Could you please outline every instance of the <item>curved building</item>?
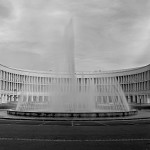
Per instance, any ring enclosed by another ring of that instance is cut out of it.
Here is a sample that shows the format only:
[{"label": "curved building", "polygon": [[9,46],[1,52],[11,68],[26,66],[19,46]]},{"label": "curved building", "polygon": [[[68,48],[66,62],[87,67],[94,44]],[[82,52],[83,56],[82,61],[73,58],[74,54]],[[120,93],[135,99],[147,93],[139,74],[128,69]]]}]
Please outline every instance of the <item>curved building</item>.
[{"label": "curved building", "polygon": [[[36,100],[41,101],[46,101],[47,99],[47,94],[49,91],[49,85],[59,81],[59,80],[63,78],[66,83],[68,79],[68,75],[63,73],[61,74],[57,74],[53,72],[49,72],[35,71],[18,69],[12,68],[2,65],[0,65],[0,103],[5,103],[13,101],[17,101],[22,92],[27,97],[23,97],[25,101],[32,101]],[[76,72],[77,80],[82,83],[86,85],[88,80],[90,80],[90,84],[91,83],[95,85],[101,85],[101,87],[97,87],[97,89],[100,93],[102,89],[103,91],[103,81],[115,80],[119,81],[118,82],[121,86],[125,94],[128,103],[134,103],[145,104],[150,103],[150,65],[145,66],[136,68],[120,70],[107,71],[93,72]],[[105,103],[107,99],[103,98],[102,99],[101,103]]]}]

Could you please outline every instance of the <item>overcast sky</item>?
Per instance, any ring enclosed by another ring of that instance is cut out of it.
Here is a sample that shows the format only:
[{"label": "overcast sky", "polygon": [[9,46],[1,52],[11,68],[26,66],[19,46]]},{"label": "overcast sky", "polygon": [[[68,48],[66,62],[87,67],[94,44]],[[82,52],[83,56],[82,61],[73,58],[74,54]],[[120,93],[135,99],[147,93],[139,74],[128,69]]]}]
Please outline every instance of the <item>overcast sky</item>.
[{"label": "overcast sky", "polygon": [[61,40],[64,34],[65,29],[71,17],[73,19],[74,39],[74,50],[76,69],[79,71],[110,70],[125,68],[130,68],[145,65],[150,63],[150,0],[0,0],[0,64],[6,65],[11,67],[35,70],[52,70],[55,64],[55,51],[60,50],[58,54],[60,58],[63,52],[62,49]]}]

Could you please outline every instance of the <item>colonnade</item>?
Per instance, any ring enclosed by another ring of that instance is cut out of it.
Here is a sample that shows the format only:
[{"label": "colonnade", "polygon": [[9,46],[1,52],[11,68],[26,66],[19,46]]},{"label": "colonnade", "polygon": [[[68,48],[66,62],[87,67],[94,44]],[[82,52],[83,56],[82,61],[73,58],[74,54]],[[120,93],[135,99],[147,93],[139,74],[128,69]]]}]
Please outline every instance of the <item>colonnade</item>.
[{"label": "colonnade", "polygon": [[[5,103],[13,101],[17,101],[22,92],[25,96],[27,92],[29,96],[32,96],[31,100],[38,99],[43,101],[47,99],[46,97],[52,89],[53,86],[61,82],[64,84],[66,84],[70,82],[68,77],[65,75],[59,76],[61,75],[56,75],[50,72],[36,72],[20,70],[15,69],[2,66],[2,68],[0,65],[0,103]],[[126,98],[129,103],[150,103],[150,65],[147,66],[142,68],[136,68],[132,70],[127,70],[123,71],[121,70],[117,72],[111,71],[94,73],[96,72],[88,73],[76,73],[77,81],[78,84],[81,84],[80,89],[84,91],[86,89],[86,85],[92,85],[90,86],[96,85],[97,89],[96,90],[100,92],[102,92],[101,91],[105,85],[103,84],[110,84],[110,81],[116,80],[119,83],[123,90],[125,94]],[[34,96],[38,96],[35,99]]]}]

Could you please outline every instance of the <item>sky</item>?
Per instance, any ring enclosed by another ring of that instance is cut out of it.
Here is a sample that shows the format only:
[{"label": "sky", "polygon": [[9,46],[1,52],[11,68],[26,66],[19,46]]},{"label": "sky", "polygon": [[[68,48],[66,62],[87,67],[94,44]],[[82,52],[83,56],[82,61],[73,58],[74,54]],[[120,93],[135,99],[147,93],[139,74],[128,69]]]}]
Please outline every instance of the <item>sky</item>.
[{"label": "sky", "polygon": [[1,64],[15,68],[34,70],[45,70],[43,71],[54,70],[56,59],[60,59],[59,63],[61,63],[61,58],[64,54],[64,50],[63,43],[66,38],[66,33],[70,20],[72,20],[72,24],[73,34],[72,39],[74,42],[74,46],[70,50],[74,49],[75,69],[78,71],[114,70],[137,67],[150,64],[150,0],[0,0],[0,64]]}]

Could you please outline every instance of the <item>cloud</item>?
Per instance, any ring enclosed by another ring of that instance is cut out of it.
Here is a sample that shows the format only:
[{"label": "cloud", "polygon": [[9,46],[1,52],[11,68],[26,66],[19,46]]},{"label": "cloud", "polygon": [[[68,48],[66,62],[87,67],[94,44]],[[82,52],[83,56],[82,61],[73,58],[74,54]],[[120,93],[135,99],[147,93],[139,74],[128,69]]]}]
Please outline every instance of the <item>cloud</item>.
[{"label": "cloud", "polygon": [[[125,1],[119,0],[81,0],[39,0],[0,0],[0,63],[6,64],[10,64],[14,67],[30,69],[47,70],[54,67],[55,59],[56,58],[63,56],[64,51],[63,42],[66,37],[64,32],[69,22],[70,18],[73,18],[75,47],[76,70],[100,70],[101,68],[105,70],[113,69],[134,67],[148,63],[149,58],[147,54],[149,54],[150,22],[150,4],[149,0],[129,0]],[[56,57],[56,50],[58,56]],[[9,59],[3,59],[5,58],[11,58]],[[31,61],[27,61],[28,58]]]},{"label": "cloud", "polygon": [[12,15],[13,8],[11,3],[9,1],[1,0],[0,0],[0,18],[1,20],[6,18],[10,18]]}]

